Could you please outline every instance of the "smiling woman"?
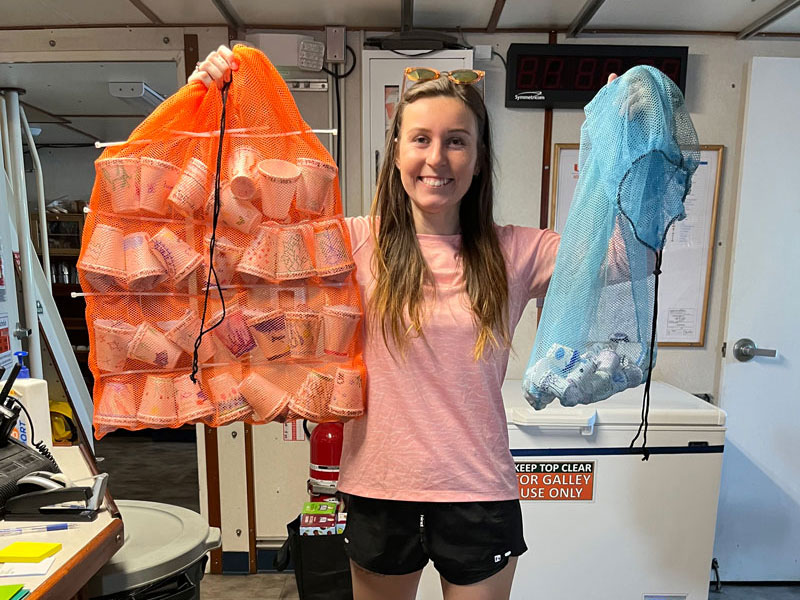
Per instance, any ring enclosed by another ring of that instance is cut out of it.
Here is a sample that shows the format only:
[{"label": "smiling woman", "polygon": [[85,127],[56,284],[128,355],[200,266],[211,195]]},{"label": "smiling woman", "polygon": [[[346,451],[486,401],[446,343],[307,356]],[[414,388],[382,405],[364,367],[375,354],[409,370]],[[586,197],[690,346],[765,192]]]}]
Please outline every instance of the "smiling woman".
[{"label": "smiling woman", "polygon": [[[405,88],[388,130],[386,151],[370,216],[346,219],[363,304],[367,307],[364,355],[367,371],[367,414],[346,423],[338,487],[348,512],[345,547],[351,560],[355,600],[414,599],[423,566],[432,559],[442,575],[444,598],[508,598],[518,556],[525,552],[516,472],[508,448],[508,433],[501,387],[509,356],[511,334],[530,298],[544,296],[551,274],[560,237],[553,232],[493,223],[493,172],[490,124],[481,95],[473,86],[442,76]],[[190,80],[213,86],[236,70],[230,49],[222,48],[204,61]]]}]

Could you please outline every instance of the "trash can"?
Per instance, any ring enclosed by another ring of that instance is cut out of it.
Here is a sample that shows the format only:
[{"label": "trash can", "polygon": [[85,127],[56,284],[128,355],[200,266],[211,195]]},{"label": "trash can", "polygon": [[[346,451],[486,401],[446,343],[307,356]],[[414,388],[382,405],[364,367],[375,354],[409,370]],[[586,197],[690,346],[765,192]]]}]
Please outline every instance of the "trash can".
[{"label": "trash can", "polygon": [[88,583],[89,598],[99,600],[200,600],[200,584],[207,560],[207,552],[222,545],[219,528],[211,528],[199,514],[181,507],[153,502],[124,500],[115,501],[121,513],[124,525],[125,537],[123,546]]}]

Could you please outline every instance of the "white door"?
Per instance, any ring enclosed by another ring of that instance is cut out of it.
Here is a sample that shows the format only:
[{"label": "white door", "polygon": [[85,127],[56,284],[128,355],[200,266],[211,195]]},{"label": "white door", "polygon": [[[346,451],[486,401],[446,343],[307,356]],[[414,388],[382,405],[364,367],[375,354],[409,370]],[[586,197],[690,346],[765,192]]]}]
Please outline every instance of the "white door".
[{"label": "white door", "polygon": [[362,52],[362,146],[363,150],[362,195],[362,214],[368,214],[376,188],[377,177],[383,157],[386,133],[399,98],[405,68],[425,66],[444,71],[467,68],[472,68],[472,50],[444,50],[431,55],[405,56],[389,51],[367,50]]},{"label": "white door", "polygon": [[[798,181],[800,159],[800,58],[753,58],[751,68],[742,152],[742,165],[726,336],[726,355],[723,361],[720,390],[720,405],[728,414],[728,434],[726,443],[714,555],[719,559],[722,579],[733,581],[800,581],[800,314],[800,195]],[[777,349],[777,357],[758,356],[744,363],[734,357],[734,344],[744,338],[752,339],[759,349]]]}]

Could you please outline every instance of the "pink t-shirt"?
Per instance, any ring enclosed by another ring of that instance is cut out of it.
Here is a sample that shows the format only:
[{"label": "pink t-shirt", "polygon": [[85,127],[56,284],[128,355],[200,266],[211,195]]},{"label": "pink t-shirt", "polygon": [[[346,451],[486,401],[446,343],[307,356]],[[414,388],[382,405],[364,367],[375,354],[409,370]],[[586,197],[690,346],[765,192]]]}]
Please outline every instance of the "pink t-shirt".
[{"label": "pink t-shirt", "polygon": [[[509,350],[493,351],[477,362],[472,355],[477,332],[469,306],[458,252],[461,235],[418,235],[419,245],[436,281],[436,296],[424,325],[425,339],[413,339],[403,359],[392,344],[392,358],[379,331],[365,328],[364,358],[367,369],[367,413],[361,418],[346,422],[339,485],[340,491],[361,496],[391,500],[456,502],[518,499],[517,480],[508,442],[507,423],[501,392],[509,355]],[[560,237],[552,231],[514,226],[496,227],[506,261],[509,285],[509,323],[512,333],[529,299],[545,295],[554,265]],[[365,216],[347,219],[357,270],[357,278],[365,308],[366,295],[373,282],[371,261],[374,245]]]}]

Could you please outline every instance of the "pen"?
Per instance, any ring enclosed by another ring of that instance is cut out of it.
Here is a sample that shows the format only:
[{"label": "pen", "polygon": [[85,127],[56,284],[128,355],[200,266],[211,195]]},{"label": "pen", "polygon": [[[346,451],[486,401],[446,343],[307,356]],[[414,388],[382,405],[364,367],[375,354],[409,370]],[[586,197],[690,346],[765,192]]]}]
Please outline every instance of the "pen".
[{"label": "pen", "polygon": [[16,528],[0,529],[0,536],[9,536],[27,533],[47,532],[65,530],[78,527],[76,523],[50,523],[52,524],[18,527]]}]

